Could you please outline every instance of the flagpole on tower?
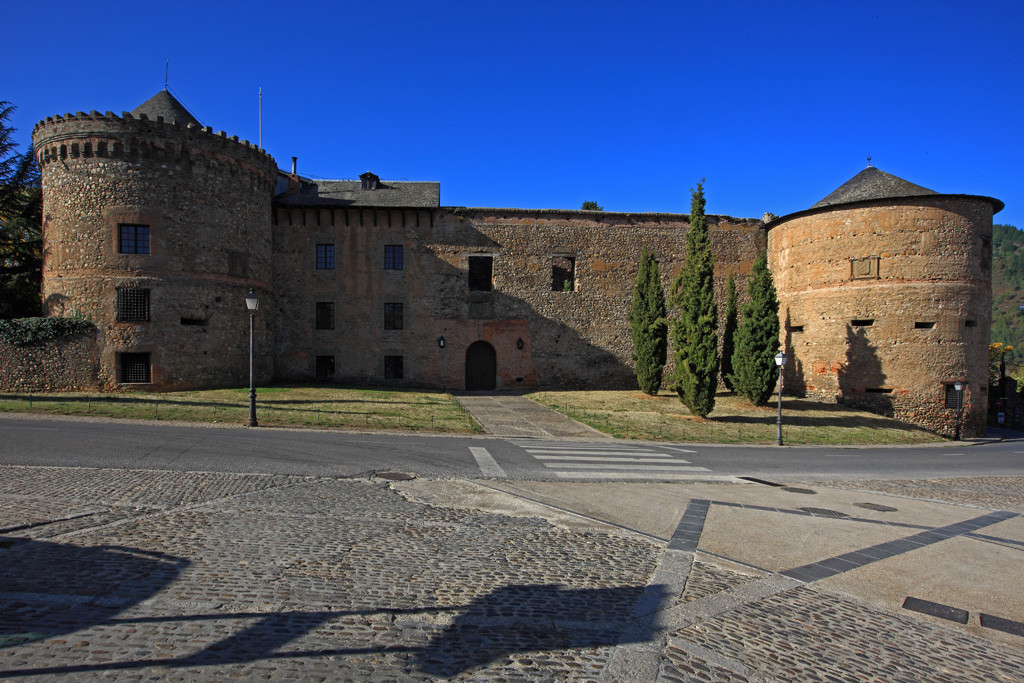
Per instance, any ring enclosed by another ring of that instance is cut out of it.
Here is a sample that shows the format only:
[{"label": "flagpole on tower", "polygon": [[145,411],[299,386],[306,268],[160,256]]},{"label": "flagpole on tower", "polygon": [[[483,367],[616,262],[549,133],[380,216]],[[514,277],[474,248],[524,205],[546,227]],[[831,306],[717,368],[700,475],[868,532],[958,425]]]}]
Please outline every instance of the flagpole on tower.
[{"label": "flagpole on tower", "polygon": [[259,87],[259,125],[258,142],[258,146],[261,150],[262,148],[262,89],[263,88]]}]

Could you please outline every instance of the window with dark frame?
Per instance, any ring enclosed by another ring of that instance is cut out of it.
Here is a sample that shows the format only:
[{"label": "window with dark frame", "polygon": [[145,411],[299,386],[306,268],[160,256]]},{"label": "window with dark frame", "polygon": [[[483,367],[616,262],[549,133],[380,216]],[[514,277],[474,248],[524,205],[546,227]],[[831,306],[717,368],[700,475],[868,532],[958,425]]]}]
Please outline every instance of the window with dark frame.
[{"label": "window with dark frame", "polygon": [[470,256],[468,259],[468,283],[470,291],[492,291],[493,257],[489,256]]},{"label": "window with dark frame", "polygon": [[335,268],[335,261],[334,244],[316,244],[316,269],[321,270],[329,270]]},{"label": "window with dark frame", "polygon": [[856,319],[851,321],[851,327],[869,327],[873,326],[874,319]]},{"label": "window with dark frame", "polygon": [[316,355],[316,381],[325,382],[333,381],[335,370],[335,357],[332,355]]},{"label": "window with dark frame", "polygon": [[404,308],[403,303],[384,303],[384,330],[402,330],[404,327],[404,319],[403,321]]},{"label": "window with dark frame", "polygon": [[384,356],[384,379],[389,380],[404,379],[404,356],[395,355]]},{"label": "window with dark frame", "polygon": [[950,383],[951,384],[945,384],[945,408],[960,410],[963,406],[963,395],[966,387],[958,392],[954,384]]},{"label": "window with dark frame", "polygon": [[575,258],[568,256],[557,256],[552,258],[552,291],[563,292],[567,292],[574,291],[575,287],[574,279],[575,277]]},{"label": "window with dark frame", "polygon": [[403,270],[403,245],[384,245],[384,266],[385,270]]},{"label": "window with dark frame", "polygon": [[316,302],[315,324],[315,328],[319,330],[331,330],[335,329],[334,302]]},{"label": "window with dark frame", "polygon": [[120,383],[151,383],[150,353],[120,353]]},{"label": "window with dark frame", "polygon": [[117,322],[150,322],[150,290],[146,288],[126,287],[116,289],[117,300],[116,304],[117,308],[116,317]]},{"label": "window with dark frame", "polygon": [[118,249],[119,253],[126,254],[150,254],[150,227],[146,225],[120,224],[119,228]]}]

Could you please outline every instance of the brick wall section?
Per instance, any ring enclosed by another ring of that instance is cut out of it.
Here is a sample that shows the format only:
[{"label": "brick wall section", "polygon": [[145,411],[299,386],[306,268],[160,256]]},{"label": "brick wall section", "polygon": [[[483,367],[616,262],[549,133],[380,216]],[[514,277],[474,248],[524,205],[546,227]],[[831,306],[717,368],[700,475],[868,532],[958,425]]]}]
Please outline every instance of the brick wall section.
[{"label": "brick wall section", "polygon": [[0,342],[0,391],[22,392],[94,391],[100,388],[97,378],[99,361],[99,335],[98,331],[79,334],[24,346],[17,346]]},{"label": "brick wall section", "polygon": [[[461,389],[465,386],[466,351],[472,343],[483,339],[496,349],[497,388],[633,388],[632,347],[627,319],[641,248],[646,245],[659,257],[666,291],[683,260],[688,216],[503,209],[442,209],[438,210],[275,208],[274,251],[279,378],[312,377],[316,355],[335,356],[337,379],[381,382],[385,355],[403,355],[406,383]],[[766,246],[760,220],[713,216],[709,218],[723,316],[725,282],[731,269],[737,273],[742,293],[754,259]],[[493,291],[470,291],[468,279],[469,256],[493,257]],[[556,259],[574,258],[575,280],[572,291],[552,291],[552,270]],[[334,302],[337,320],[334,330],[314,330],[312,325],[316,301]],[[383,330],[384,303],[403,303],[404,330]],[[405,259],[403,271],[384,271],[384,245],[403,244]],[[314,269],[317,243],[335,244],[336,264],[334,271]]]},{"label": "brick wall section", "polygon": [[[146,389],[233,386],[248,383],[248,318],[242,297],[254,287],[270,310],[271,252],[270,205],[277,170],[273,159],[253,145],[201,128],[95,112],[47,119],[36,126],[32,139],[42,172],[44,199],[44,243],[43,298],[48,315],[62,315],[77,311],[91,318],[101,330],[98,383],[106,389],[119,388],[118,355],[124,352],[150,353],[153,380]],[[151,320],[147,322],[117,322],[116,289],[131,286],[151,289]],[[124,254],[118,251],[118,225],[124,223],[150,226],[151,254]],[[264,315],[257,315],[259,366],[263,380],[271,378],[273,341]],[[183,319],[202,324],[182,324]]]},{"label": "brick wall section", "polygon": [[904,200],[874,201],[796,214],[769,225],[768,256],[779,294],[784,342],[791,358],[784,375],[789,390],[874,410],[950,435],[955,429],[956,411],[944,408],[945,384],[965,379],[964,434],[983,435],[987,400],[987,347],[990,339],[992,203],[984,198],[937,195]]}]

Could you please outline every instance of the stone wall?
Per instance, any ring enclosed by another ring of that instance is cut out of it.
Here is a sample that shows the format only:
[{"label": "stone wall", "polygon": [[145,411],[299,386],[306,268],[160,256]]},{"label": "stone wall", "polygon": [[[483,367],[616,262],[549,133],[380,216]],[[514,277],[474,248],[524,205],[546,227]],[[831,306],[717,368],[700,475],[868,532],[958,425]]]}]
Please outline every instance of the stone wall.
[{"label": "stone wall", "polygon": [[[621,388],[634,386],[628,313],[641,250],[645,245],[659,257],[666,293],[684,258],[688,217],[679,215],[502,209],[444,209],[436,210],[293,208],[275,208],[274,233],[275,292],[279,306],[275,332],[278,343],[278,377],[292,379],[313,377],[317,355],[334,357],[336,379],[378,382],[384,378],[384,356],[403,357],[403,383],[464,389],[467,348],[482,339],[495,348],[497,388]],[[755,258],[766,246],[760,220],[711,216],[709,223],[723,317],[725,282],[730,271],[736,272],[741,293]],[[470,290],[469,257],[490,257],[492,266],[491,291]],[[313,329],[317,301],[333,304],[336,318],[334,330]],[[316,244],[334,244],[336,264],[334,271],[315,269]],[[403,304],[403,330],[384,330],[384,306],[389,303]],[[384,269],[384,245],[403,245],[403,271]],[[555,290],[554,268],[573,271],[570,286]]]},{"label": "stone wall", "polygon": [[783,341],[791,359],[784,372],[788,390],[888,414],[945,434],[954,433],[957,411],[945,407],[947,387],[957,380],[965,381],[964,434],[983,435],[987,395],[987,347],[989,339],[991,302],[991,202],[980,198],[936,195],[908,199],[867,202],[795,214],[769,225],[768,254],[780,301]]},{"label": "stone wall", "polygon": [[101,388],[97,377],[98,373],[100,349],[98,330],[21,346],[0,342],[0,391],[26,393],[43,392],[94,391]]},{"label": "stone wall", "polygon": [[[106,390],[123,386],[118,360],[125,353],[148,353],[152,381],[137,386],[148,389],[237,386],[248,382],[248,319],[243,298],[251,287],[262,297],[264,310],[272,309],[270,204],[277,171],[274,160],[254,145],[205,129],[138,118],[95,113],[49,118],[37,125],[32,138],[42,173],[44,199],[43,298],[48,315],[82,313],[101,328],[99,382]],[[117,319],[117,291],[128,287],[149,290],[149,320],[127,322]],[[147,225],[150,236],[149,254],[120,253],[119,225]],[[273,342],[265,314],[257,316],[257,346],[262,380],[272,377]]]}]

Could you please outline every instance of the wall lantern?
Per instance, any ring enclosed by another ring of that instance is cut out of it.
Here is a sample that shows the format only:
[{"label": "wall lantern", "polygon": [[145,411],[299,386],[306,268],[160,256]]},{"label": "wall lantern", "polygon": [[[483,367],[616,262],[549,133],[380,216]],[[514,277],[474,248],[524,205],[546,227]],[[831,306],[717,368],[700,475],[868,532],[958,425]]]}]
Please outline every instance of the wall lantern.
[{"label": "wall lantern", "polygon": [[516,345],[517,349],[521,350],[523,349],[525,344],[523,339],[521,337],[517,339]]},{"label": "wall lantern", "polygon": [[439,348],[444,348],[446,344],[446,339],[442,336],[440,336],[437,341]]}]

